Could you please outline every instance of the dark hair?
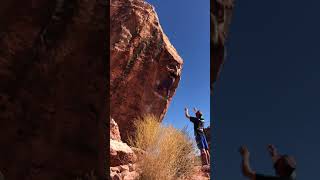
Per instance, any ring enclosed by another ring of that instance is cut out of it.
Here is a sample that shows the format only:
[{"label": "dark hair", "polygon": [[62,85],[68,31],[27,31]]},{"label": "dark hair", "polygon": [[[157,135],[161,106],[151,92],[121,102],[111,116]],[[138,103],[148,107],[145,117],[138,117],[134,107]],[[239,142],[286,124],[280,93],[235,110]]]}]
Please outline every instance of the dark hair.
[{"label": "dark hair", "polygon": [[285,166],[284,169],[287,175],[290,176],[296,168],[295,160],[290,156],[288,155],[282,155],[274,164],[274,168],[277,169],[279,164],[281,161],[284,162]]},{"label": "dark hair", "polygon": [[201,118],[202,114],[200,110],[199,109],[196,113],[197,116],[198,114]]}]

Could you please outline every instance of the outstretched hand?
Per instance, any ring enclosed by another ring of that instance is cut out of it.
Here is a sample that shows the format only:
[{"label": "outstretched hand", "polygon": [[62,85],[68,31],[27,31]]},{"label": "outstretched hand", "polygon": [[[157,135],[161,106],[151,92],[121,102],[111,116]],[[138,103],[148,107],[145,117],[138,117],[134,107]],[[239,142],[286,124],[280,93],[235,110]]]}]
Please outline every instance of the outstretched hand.
[{"label": "outstretched hand", "polygon": [[190,118],[190,116],[188,112],[188,108],[185,107],[184,111],[185,109],[185,116],[188,118]]},{"label": "outstretched hand", "polygon": [[273,144],[269,144],[267,148],[269,152],[272,157],[277,156],[277,151],[274,145]]},{"label": "outstretched hand", "polygon": [[239,149],[239,151],[242,157],[245,158],[249,158],[250,154],[250,153],[247,147],[245,146],[241,146]]},{"label": "outstretched hand", "polygon": [[194,106],[193,110],[196,114],[197,110]]}]

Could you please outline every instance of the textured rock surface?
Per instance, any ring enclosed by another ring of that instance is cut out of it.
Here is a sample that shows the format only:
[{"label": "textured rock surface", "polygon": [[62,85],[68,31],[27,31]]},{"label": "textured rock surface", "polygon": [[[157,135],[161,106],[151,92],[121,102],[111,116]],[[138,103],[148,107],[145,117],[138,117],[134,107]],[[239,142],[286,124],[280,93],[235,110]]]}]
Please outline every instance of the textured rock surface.
[{"label": "textured rock surface", "polygon": [[126,169],[121,168],[121,166],[116,166],[118,167],[111,167],[110,170],[111,174],[110,172],[110,178],[113,180],[133,180],[138,179],[139,175],[139,172],[135,169],[128,169],[124,168]]},{"label": "textured rock surface", "polygon": [[119,126],[123,142],[127,140],[128,135],[132,135],[134,131],[132,124],[135,118],[147,113],[152,113],[162,119],[167,111],[169,103],[174,94],[180,80],[180,74],[182,67],[183,61],[162,31],[157,15],[152,6],[142,0],[113,0],[111,3],[110,15],[111,19],[111,40],[110,44],[111,52],[111,61],[110,94],[111,116],[114,117]]},{"label": "textured rock surface", "polygon": [[22,1],[18,0],[0,0],[0,133],[0,170],[7,179],[13,180],[17,179],[22,180],[28,179],[39,180],[55,180],[74,179],[93,170],[101,176],[103,172],[103,146],[103,130],[99,129],[104,127],[102,123],[107,121],[106,110],[106,90],[107,78],[106,63],[107,29],[106,22],[107,6],[105,1],[101,0],[86,1],[82,0],[31,0]]},{"label": "textured rock surface", "polygon": [[112,140],[111,138],[110,143],[110,166],[114,166],[123,165],[136,162],[137,158],[135,154],[129,146],[125,143],[118,141]]},{"label": "textured rock surface", "polygon": [[211,42],[211,90],[213,90],[213,85],[219,75],[219,73],[221,70],[225,57],[226,53],[225,52],[225,43],[229,29],[230,24],[232,15],[232,11],[234,6],[234,0],[211,0],[211,28]]},{"label": "textured rock surface", "polygon": [[[114,141],[114,139],[110,139],[110,177],[111,180],[133,180],[138,178],[139,174],[139,168],[137,168],[137,164],[133,164],[139,162],[139,160],[136,154],[137,151],[139,155],[140,154],[142,150],[137,149],[139,148],[133,148],[136,150],[134,150],[125,143],[122,142],[121,139],[116,138]],[[110,126],[117,127],[117,123],[111,118],[110,119]],[[110,135],[113,130],[113,133],[120,135],[119,130],[117,133],[115,129],[116,128],[110,128]]]},{"label": "textured rock surface", "polygon": [[110,121],[110,137],[112,140],[121,141],[121,138],[119,128],[117,124],[114,120],[114,119],[111,118]]}]

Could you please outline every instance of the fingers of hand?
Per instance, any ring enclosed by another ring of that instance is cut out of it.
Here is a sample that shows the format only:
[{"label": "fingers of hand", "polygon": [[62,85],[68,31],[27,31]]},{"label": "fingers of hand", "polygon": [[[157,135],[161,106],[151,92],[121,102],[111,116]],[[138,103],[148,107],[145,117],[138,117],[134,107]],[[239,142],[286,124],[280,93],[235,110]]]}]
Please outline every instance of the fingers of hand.
[{"label": "fingers of hand", "polygon": [[241,146],[239,150],[239,151],[241,154],[245,154],[248,153],[248,150],[246,146]]},{"label": "fingers of hand", "polygon": [[269,144],[267,149],[269,149],[267,150],[271,153],[274,153],[275,151],[275,146],[271,144]]}]

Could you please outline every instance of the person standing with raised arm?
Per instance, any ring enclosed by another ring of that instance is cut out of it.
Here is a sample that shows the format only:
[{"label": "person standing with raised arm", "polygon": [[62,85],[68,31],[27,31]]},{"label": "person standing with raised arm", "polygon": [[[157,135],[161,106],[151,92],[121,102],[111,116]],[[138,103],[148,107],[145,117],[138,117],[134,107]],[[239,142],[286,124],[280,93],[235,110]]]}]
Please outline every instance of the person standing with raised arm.
[{"label": "person standing with raised arm", "polygon": [[201,153],[202,164],[205,165],[210,165],[210,157],[208,144],[204,133],[204,119],[202,115],[201,111],[194,108],[195,114],[196,116],[194,117],[190,116],[187,108],[185,108],[185,115],[194,125],[194,133],[196,142],[199,149]]}]

